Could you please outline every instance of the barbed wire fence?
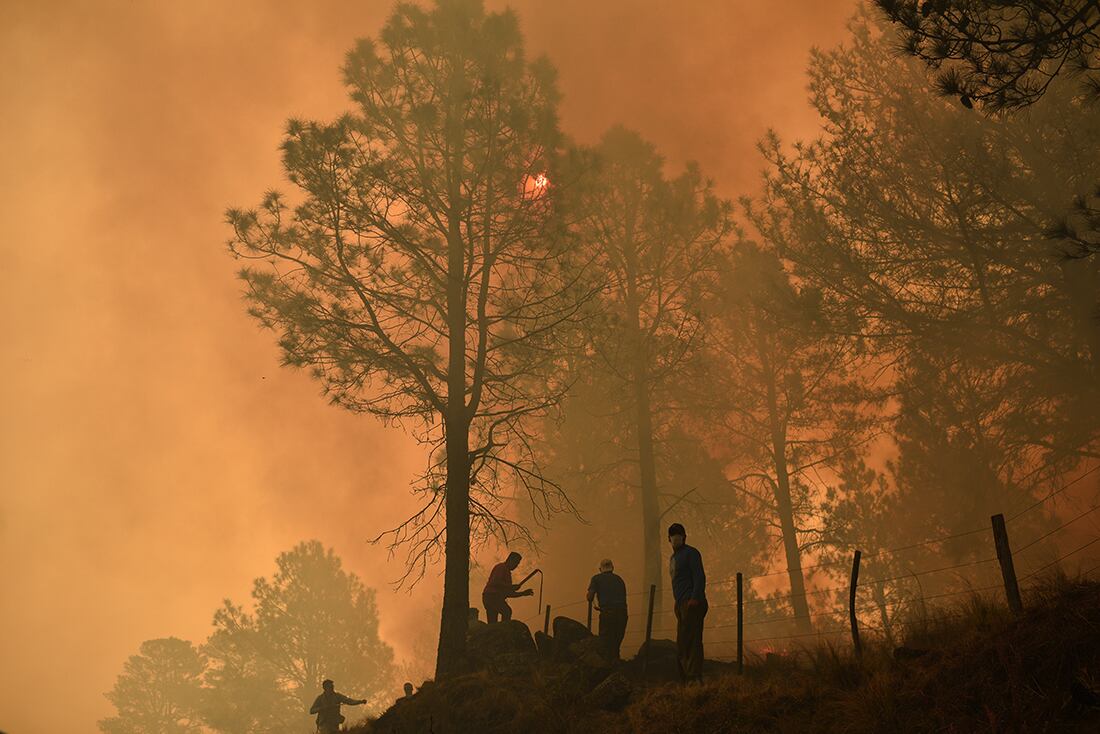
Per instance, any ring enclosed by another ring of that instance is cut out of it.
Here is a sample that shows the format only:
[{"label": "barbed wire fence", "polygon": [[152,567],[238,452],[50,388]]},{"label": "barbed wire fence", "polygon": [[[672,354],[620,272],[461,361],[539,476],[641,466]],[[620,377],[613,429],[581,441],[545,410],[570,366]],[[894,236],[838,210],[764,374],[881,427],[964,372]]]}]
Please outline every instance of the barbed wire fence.
[{"label": "barbed wire fence", "polygon": [[[745,599],[744,592],[753,590],[750,582],[790,575],[787,569],[747,576],[737,573],[708,582],[708,588],[738,585],[737,601],[709,604],[708,615],[714,622],[706,625],[706,649],[719,649],[719,654],[708,658],[743,664],[746,654],[765,653],[792,641],[815,642],[828,639],[839,643],[849,635],[858,655],[860,626],[889,634],[887,629],[873,625],[868,618],[877,612],[888,623],[887,610],[917,604],[923,616],[929,614],[927,603],[967,595],[979,595],[1003,588],[1008,606],[1015,613],[1023,611],[1019,586],[1100,543],[1100,526],[1091,526],[1096,536],[1047,562],[1030,558],[1028,552],[1063,533],[1100,509],[1100,504],[1081,507],[1076,515],[1012,549],[1007,529],[1021,530],[1018,521],[1100,470],[1100,463],[1007,517],[1002,514],[991,516],[991,525],[868,553],[852,547],[853,560],[828,561],[801,567],[801,573],[813,570],[851,568],[848,584],[812,589],[797,593],[777,593]],[[989,557],[860,580],[858,575],[860,561],[874,560],[880,563],[908,552],[982,534],[992,540]],[[643,649],[648,641],[676,635],[675,608],[653,612],[655,587],[627,594],[630,605],[649,602],[647,614],[632,613],[623,645]],[[555,606],[548,604],[538,614],[523,620],[530,625],[541,621],[544,634],[550,632],[551,616],[576,611],[585,616],[590,631],[593,623],[593,606],[587,599],[579,599]],[[917,580],[919,593],[888,600],[881,593],[871,605],[858,605],[858,591],[905,580]],[[957,589],[924,595],[919,578],[954,572]],[[793,609],[794,599],[826,596],[826,608],[806,614],[775,614],[781,608]],[[1029,569],[1018,577],[1014,565],[1021,559]],[[1100,570],[1100,562],[1080,574],[1088,578]],[[964,571],[989,566],[990,572],[977,576]],[[848,604],[836,606],[845,590],[849,593]],[[945,610],[939,610],[941,619],[952,615]],[[993,564],[1000,565],[999,579]],[[783,629],[797,628],[789,634]]]}]

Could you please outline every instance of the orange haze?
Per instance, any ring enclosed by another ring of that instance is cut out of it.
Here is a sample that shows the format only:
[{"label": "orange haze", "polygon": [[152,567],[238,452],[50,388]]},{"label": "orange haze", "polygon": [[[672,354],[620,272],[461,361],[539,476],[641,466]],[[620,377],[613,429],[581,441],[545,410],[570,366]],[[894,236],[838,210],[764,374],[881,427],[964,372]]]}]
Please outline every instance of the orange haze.
[{"label": "orange haze", "polygon": [[[417,635],[433,634],[440,579],[430,578],[410,595],[388,589],[400,567],[363,540],[400,519],[410,506],[406,484],[422,463],[417,447],[400,432],[328,406],[308,377],[279,367],[274,340],[245,315],[221,218],[227,205],[253,205],[268,186],[283,186],[277,148],[287,116],[329,117],[346,107],[337,67],[356,37],[374,35],[391,9],[389,0],[186,2],[111,0],[61,3],[8,0],[0,11],[0,137],[2,141],[0,347],[7,378],[0,383],[0,729],[18,734],[91,734],[112,708],[103,697],[129,654],[148,638],[174,635],[200,642],[222,597],[246,601],[252,578],[271,573],[275,556],[301,539],[319,538],[379,593],[383,633],[402,658]],[[762,165],[753,145],[770,124],[787,137],[811,135],[815,126],[802,74],[810,47],[840,42],[852,0],[710,0],[680,4],[659,0],[523,0],[515,3],[532,54],[547,52],[560,71],[563,127],[580,140],[593,142],[608,125],[622,121],[655,142],[675,167],[694,157],[729,197],[753,190]]]}]

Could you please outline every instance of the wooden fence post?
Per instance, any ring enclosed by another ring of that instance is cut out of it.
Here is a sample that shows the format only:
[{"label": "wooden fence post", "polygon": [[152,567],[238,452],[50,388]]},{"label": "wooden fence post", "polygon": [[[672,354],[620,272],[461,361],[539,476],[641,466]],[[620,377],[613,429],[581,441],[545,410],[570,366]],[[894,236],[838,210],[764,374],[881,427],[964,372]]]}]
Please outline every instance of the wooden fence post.
[{"label": "wooden fence post", "polygon": [[853,564],[851,573],[849,595],[849,613],[854,651],[857,659],[861,659],[862,653],[856,610],[856,595],[861,555],[861,551],[857,549],[854,553]]},{"label": "wooden fence post", "polygon": [[743,674],[743,576],[741,572],[737,572],[736,577],[737,620],[737,670],[738,674]]},{"label": "wooden fence post", "polygon": [[1005,523],[1004,514],[996,514],[991,517],[992,526],[996,550],[1003,578],[1007,600],[1010,610],[1016,614],[1022,613],[1023,607]]},{"label": "wooden fence post", "polygon": [[551,605],[547,604],[545,608],[544,634],[548,635],[549,633],[551,613]]},{"label": "wooden fence post", "polygon": [[587,628],[589,633],[593,632],[592,631],[593,605],[593,600],[589,599],[587,605]]},{"label": "wooden fence post", "polygon": [[650,588],[646,627],[644,647],[645,645],[645,655],[643,661],[643,672],[647,669],[650,656],[650,651],[652,635],[652,628],[656,587],[655,584],[651,584]]}]

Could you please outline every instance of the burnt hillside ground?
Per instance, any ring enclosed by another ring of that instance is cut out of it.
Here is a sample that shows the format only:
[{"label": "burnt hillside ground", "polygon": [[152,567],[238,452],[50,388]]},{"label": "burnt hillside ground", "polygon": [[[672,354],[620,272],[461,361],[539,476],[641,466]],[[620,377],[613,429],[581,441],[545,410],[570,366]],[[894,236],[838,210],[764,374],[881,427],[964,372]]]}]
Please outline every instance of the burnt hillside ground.
[{"label": "burnt hillside ground", "polygon": [[[858,663],[847,648],[824,646],[805,648],[765,665],[750,665],[743,676],[716,664],[703,684],[691,686],[642,679],[638,660],[625,663],[614,677],[585,667],[580,661],[539,660],[523,670],[513,665],[504,673],[485,670],[438,684],[429,683],[411,699],[402,700],[376,720],[353,730],[359,734],[605,732],[612,734],[642,732],[781,732],[785,733],[864,732],[1100,732],[1100,583],[1052,577],[1029,589],[1024,614],[1014,619],[998,596],[972,598],[911,623],[903,639],[907,659],[896,660],[892,651],[872,644]],[[607,682],[593,694],[591,689],[602,679]]]}]

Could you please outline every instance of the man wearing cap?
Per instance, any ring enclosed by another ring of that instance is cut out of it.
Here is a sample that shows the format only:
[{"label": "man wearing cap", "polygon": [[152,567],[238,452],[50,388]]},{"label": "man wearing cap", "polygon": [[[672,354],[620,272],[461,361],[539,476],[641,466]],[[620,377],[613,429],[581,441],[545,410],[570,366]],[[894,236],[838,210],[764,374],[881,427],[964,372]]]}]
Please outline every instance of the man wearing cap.
[{"label": "man wearing cap", "polygon": [[595,597],[598,602],[598,609],[600,613],[598,634],[608,658],[616,661],[620,659],[621,644],[624,637],[628,618],[625,583],[621,577],[614,573],[614,565],[610,558],[600,561],[599,572],[591,578],[587,593],[587,600],[591,603]]},{"label": "man wearing cap", "polygon": [[511,552],[505,561],[497,564],[493,567],[483,591],[483,603],[486,613],[488,624],[495,624],[499,619],[506,622],[511,619],[512,611],[506,600],[512,598],[533,595],[533,590],[518,591],[518,585],[512,583],[511,572],[518,566],[522,556],[516,552]]},{"label": "man wearing cap", "polygon": [[704,656],[703,643],[703,624],[708,608],[705,592],[705,576],[701,555],[697,549],[686,544],[686,531],[680,523],[674,523],[667,529],[672,552],[670,559],[670,572],[677,624],[677,660],[681,681],[701,681]]},{"label": "man wearing cap", "polygon": [[323,734],[337,733],[341,724],[346,720],[340,711],[341,705],[359,705],[367,703],[366,699],[352,699],[335,691],[333,680],[325,680],[322,685],[323,691],[315,700],[310,710],[310,714],[316,714],[317,731]]}]

